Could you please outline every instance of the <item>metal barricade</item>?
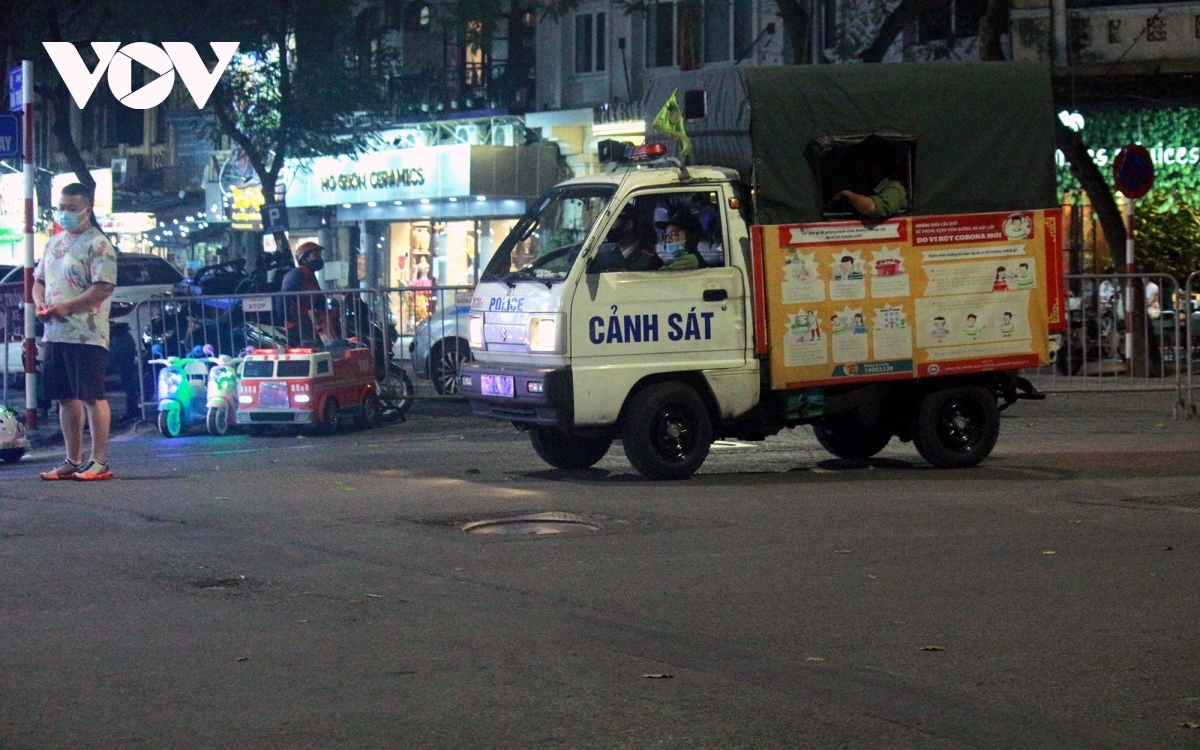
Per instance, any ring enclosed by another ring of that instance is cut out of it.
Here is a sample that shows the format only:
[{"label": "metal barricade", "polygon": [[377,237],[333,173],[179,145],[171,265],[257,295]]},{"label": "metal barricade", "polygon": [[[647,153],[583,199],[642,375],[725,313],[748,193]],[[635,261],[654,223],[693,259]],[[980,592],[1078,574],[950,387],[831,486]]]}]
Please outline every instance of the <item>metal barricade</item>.
[{"label": "metal barricade", "polygon": [[1183,307],[1182,311],[1176,313],[1177,317],[1182,314],[1184,318],[1185,342],[1183,354],[1186,358],[1186,372],[1180,404],[1184,417],[1189,419],[1198,416],[1195,397],[1195,363],[1200,354],[1200,344],[1197,340],[1200,335],[1200,303],[1194,297],[1196,286],[1200,281],[1200,271],[1195,271],[1188,276],[1184,285],[1181,304],[1175,307]]},{"label": "metal barricade", "polygon": [[394,347],[393,359],[413,373],[419,398],[458,397],[458,367],[472,359],[469,343],[469,312],[473,286],[411,286],[380,289],[381,300],[386,308],[386,315],[395,322],[399,335]]},{"label": "metal barricade", "polygon": [[404,413],[411,404],[412,383],[394,358],[392,347],[397,335],[377,290],[371,288],[328,291],[285,292],[167,297],[141,301],[130,314],[138,367],[142,416],[146,420],[149,410],[157,410],[157,375],[162,366],[151,361],[174,357],[199,359],[238,355],[249,349],[270,349],[292,347],[366,345],[375,353],[376,376],[383,387],[383,401]]},{"label": "metal barricade", "polygon": [[[1179,313],[1176,301],[1187,301],[1181,297],[1178,282],[1169,274],[1139,273],[1135,274],[1078,274],[1064,277],[1068,290],[1066,310],[1068,328],[1059,340],[1054,363],[1025,373],[1041,391],[1049,392],[1175,391],[1182,399],[1186,371],[1191,359],[1188,355],[1190,335],[1184,333],[1184,326],[1190,324],[1190,316]],[[1129,303],[1134,300],[1130,293],[1144,295],[1146,284],[1152,282],[1158,286],[1161,313],[1156,319],[1147,310],[1136,323]]]}]

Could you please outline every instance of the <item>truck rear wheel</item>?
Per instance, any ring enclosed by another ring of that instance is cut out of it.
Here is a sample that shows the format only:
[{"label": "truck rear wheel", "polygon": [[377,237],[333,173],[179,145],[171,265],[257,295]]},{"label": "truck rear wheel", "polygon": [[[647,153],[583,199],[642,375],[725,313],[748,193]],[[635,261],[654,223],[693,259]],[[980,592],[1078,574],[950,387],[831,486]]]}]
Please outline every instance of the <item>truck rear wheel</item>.
[{"label": "truck rear wheel", "polygon": [[629,461],[637,471],[648,478],[656,480],[684,479],[696,472],[705,460],[712,440],[712,426],[705,403],[692,387],[679,382],[666,382],[649,386],[635,395],[628,408],[623,434],[623,447]]},{"label": "truck rear wheel", "polygon": [[589,468],[603,458],[611,447],[612,439],[605,437],[586,437],[569,434],[560,429],[551,427],[535,427],[530,430],[531,443],[538,455],[547,463],[559,469],[576,470]]},{"label": "truck rear wheel", "polygon": [[985,459],[993,450],[999,434],[1000,418],[995,396],[987,388],[975,387],[950,388],[930,393],[921,400],[917,412],[913,438],[916,448],[925,460],[938,468],[959,468],[975,466]]},{"label": "truck rear wheel", "polygon": [[888,445],[892,436],[889,432],[862,424],[859,420],[849,417],[831,417],[815,424],[813,428],[816,437],[821,446],[830,453],[842,459],[865,459],[876,455]]}]

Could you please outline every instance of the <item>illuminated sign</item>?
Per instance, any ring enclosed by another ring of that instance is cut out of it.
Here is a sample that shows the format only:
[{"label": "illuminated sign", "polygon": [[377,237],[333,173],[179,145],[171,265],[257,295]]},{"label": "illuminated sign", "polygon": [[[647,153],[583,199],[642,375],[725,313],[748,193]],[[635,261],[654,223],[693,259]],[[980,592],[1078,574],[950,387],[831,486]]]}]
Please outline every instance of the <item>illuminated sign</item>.
[{"label": "illuminated sign", "polygon": [[156,226],[156,220],[154,215],[150,213],[130,212],[111,213],[107,216],[99,217],[98,223],[102,231],[109,233],[123,234],[128,233],[141,233],[154,230]]},{"label": "illuminated sign", "polygon": [[385,202],[470,195],[470,145],[457,145],[402,149],[393,149],[354,156],[322,157],[305,161],[289,160],[286,200],[289,207],[325,206],[347,203]]},{"label": "illuminated sign", "polygon": [[245,187],[232,187],[231,192],[232,199],[231,228],[237,230],[262,231],[262,225],[261,208],[265,203],[260,185],[254,185]]},{"label": "illuminated sign", "polygon": [[[1154,192],[1182,191],[1200,197],[1200,145],[1200,108],[1180,107],[1169,109],[1149,109],[1107,110],[1085,113],[1060,111],[1059,118],[1065,125],[1081,133],[1091,155],[1107,182],[1112,183],[1111,166],[1122,146],[1131,143],[1144,146],[1149,153],[1156,173]],[[1058,170],[1058,185],[1060,190],[1079,190],[1079,185],[1069,171],[1063,152],[1058,151],[1056,155]]]}]

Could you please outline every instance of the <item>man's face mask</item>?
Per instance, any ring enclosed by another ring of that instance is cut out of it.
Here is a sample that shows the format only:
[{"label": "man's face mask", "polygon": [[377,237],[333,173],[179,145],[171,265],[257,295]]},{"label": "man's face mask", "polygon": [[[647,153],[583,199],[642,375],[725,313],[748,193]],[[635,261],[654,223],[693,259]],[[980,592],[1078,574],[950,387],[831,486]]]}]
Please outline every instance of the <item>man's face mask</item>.
[{"label": "man's face mask", "polygon": [[55,211],[54,217],[54,221],[64,229],[69,232],[75,232],[82,226],[82,219],[85,211],[72,212],[60,209]]},{"label": "man's face mask", "polygon": [[309,254],[300,263],[315,273],[324,267],[324,260],[318,255]]},{"label": "man's face mask", "polygon": [[684,252],[685,248],[685,241],[673,241],[664,243],[664,251],[670,260],[678,259]]}]

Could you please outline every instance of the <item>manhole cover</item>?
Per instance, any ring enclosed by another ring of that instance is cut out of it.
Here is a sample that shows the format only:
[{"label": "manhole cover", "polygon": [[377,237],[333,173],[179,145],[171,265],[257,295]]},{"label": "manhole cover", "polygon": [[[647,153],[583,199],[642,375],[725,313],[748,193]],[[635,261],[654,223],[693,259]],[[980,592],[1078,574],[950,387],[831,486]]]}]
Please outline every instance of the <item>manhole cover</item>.
[{"label": "manhole cover", "polygon": [[1195,509],[1200,509],[1200,495],[1192,494],[1185,495],[1151,496],[1144,497],[1126,498],[1121,502],[1180,508]]},{"label": "manhole cover", "polygon": [[473,534],[519,535],[540,535],[566,533],[591,532],[602,528],[599,524],[574,514],[558,512],[546,512],[508,517],[488,519],[469,522],[460,526],[463,531]]},{"label": "manhole cover", "polygon": [[240,586],[244,580],[238,578],[205,578],[191,581],[191,586],[202,589],[227,588],[234,588]]}]

